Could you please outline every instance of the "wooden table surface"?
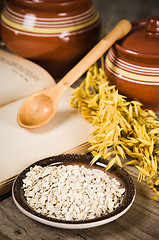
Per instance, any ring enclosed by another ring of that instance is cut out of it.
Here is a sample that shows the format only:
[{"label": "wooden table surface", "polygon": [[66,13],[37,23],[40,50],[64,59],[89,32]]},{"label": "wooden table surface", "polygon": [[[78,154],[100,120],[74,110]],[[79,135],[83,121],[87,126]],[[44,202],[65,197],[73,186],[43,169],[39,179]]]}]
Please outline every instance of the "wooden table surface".
[{"label": "wooden table surface", "polygon": [[134,167],[126,167],[125,169],[130,173],[134,181],[136,188],[136,197],[134,203],[125,215],[122,216],[113,222],[98,227],[81,230],[72,230],[60,229],[41,224],[29,218],[22,213],[16,206],[13,201],[12,196],[6,198],[0,202],[0,240],[24,240],[22,239],[29,240],[83,240],[81,239],[88,240],[114,240],[118,239],[131,240],[140,240],[138,239],[147,240],[155,240],[159,239],[159,201],[155,201],[151,199],[152,193],[145,183],[137,181],[137,172]]}]

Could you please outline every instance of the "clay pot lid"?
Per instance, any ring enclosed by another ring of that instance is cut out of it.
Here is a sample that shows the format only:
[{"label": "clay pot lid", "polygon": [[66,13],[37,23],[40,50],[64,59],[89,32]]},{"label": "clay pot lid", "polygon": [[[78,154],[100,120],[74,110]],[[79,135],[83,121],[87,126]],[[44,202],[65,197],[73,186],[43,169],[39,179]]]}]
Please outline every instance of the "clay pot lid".
[{"label": "clay pot lid", "polygon": [[151,17],[147,20],[140,21],[136,21],[132,22],[132,29],[131,31],[126,37],[119,41],[115,44],[115,48],[119,50],[128,54],[134,55],[137,57],[159,59],[159,16],[153,16],[155,17]]}]

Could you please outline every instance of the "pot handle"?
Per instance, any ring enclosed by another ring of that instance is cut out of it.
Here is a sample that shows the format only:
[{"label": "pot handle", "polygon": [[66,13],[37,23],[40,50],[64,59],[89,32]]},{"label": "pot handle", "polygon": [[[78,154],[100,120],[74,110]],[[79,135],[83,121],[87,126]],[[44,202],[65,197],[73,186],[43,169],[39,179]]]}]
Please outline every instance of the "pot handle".
[{"label": "pot handle", "polygon": [[150,17],[147,22],[146,27],[146,29],[148,33],[148,34],[152,35],[151,34],[159,35],[159,16],[152,16],[154,17]]}]

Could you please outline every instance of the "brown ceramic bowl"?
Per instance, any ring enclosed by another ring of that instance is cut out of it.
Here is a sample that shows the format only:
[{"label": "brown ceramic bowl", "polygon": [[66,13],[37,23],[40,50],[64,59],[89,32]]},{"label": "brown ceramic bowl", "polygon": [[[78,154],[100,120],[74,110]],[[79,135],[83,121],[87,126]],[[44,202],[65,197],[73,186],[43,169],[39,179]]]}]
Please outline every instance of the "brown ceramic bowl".
[{"label": "brown ceramic bowl", "polygon": [[105,62],[106,71],[111,84],[115,84],[120,93],[126,95],[130,99],[136,100],[142,103],[144,108],[149,108],[155,110],[159,110],[159,16],[153,17],[147,20],[132,22],[132,30],[126,37],[114,44],[107,54]]},{"label": "brown ceramic bowl", "polygon": [[23,0],[8,0],[1,17],[2,27],[1,32],[3,40],[10,51],[20,56],[34,61],[39,64],[51,73],[54,78],[58,78],[63,76],[99,41],[101,30],[101,23],[99,14],[93,4],[91,0],[43,0],[39,1],[31,0],[33,1]]},{"label": "brown ceramic bowl", "polygon": [[125,192],[122,203],[113,211],[101,217],[96,218],[88,220],[74,221],[59,220],[51,217],[45,216],[37,212],[30,206],[28,204],[24,195],[23,184],[23,180],[26,176],[26,174],[30,169],[30,167],[34,167],[36,164],[43,167],[48,166],[69,165],[77,165],[82,166],[83,164],[86,168],[97,169],[100,171],[104,171],[108,163],[108,160],[101,159],[92,166],[89,164],[93,157],[89,155],[67,154],[65,155],[59,155],[40,160],[33,164],[29,166],[21,172],[14,182],[12,189],[12,193],[13,199],[18,208],[26,215],[31,218],[37,221],[50,226],[62,228],[73,229],[81,229],[99,226],[113,221],[120,217],[127,212],[132,205],[134,201],[136,193],[135,187],[132,179],[130,175],[122,168],[115,164],[111,169],[106,172],[112,178],[116,178],[120,182],[121,186],[125,188]]}]

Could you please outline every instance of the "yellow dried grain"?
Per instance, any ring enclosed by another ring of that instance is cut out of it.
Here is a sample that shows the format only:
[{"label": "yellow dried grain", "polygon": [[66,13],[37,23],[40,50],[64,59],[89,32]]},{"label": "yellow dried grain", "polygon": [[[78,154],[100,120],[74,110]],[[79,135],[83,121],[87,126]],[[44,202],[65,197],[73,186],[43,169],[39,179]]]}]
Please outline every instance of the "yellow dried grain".
[{"label": "yellow dried grain", "polygon": [[104,159],[108,159],[112,154],[111,152],[104,152],[103,157]]},{"label": "yellow dried grain", "polygon": [[149,154],[152,155],[153,154],[154,146],[154,141],[155,140],[151,139],[149,150]]},{"label": "yellow dried grain", "polygon": [[124,145],[120,145],[122,146],[122,149],[123,147],[127,155],[128,154],[130,157],[133,153],[129,148]]},{"label": "yellow dried grain", "polygon": [[158,198],[159,196],[155,195],[152,197],[152,200],[158,200]]},{"label": "yellow dried grain", "polygon": [[114,164],[116,160],[116,157],[115,157],[111,159],[108,164],[106,168],[106,170],[109,170]]},{"label": "yellow dried grain", "polygon": [[100,157],[101,159],[101,154],[99,152],[98,154],[94,156],[90,163],[92,166]]},{"label": "yellow dried grain", "polygon": [[136,165],[137,169],[146,176],[148,176],[146,177],[150,176],[149,172],[145,170],[145,169],[140,167]]},{"label": "yellow dried grain", "polygon": [[155,182],[155,185],[159,185],[159,180],[158,178]]},{"label": "yellow dried grain", "polygon": [[141,138],[138,138],[136,139],[145,145],[150,145],[150,142],[146,140]]},{"label": "yellow dried grain", "polygon": [[139,142],[136,138],[128,137],[128,141],[131,141],[131,143],[136,144]]},{"label": "yellow dried grain", "polygon": [[157,118],[157,117],[154,111],[150,110],[148,110],[148,114],[155,118]]},{"label": "yellow dried grain", "polygon": [[125,153],[122,148],[122,146],[121,148],[118,144],[117,149],[122,158],[125,159],[126,155],[125,157]]},{"label": "yellow dried grain", "polygon": [[139,160],[132,160],[125,163],[127,165],[136,165],[138,161]]},{"label": "yellow dried grain", "polygon": [[157,163],[156,159],[152,158],[154,157],[152,155],[151,160],[152,167],[155,173],[156,173],[157,169]]},{"label": "yellow dried grain", "polygon": [[154,188],[154,184],[152,183],[147,186],[152,189]]},{"label": "yellow dried grain", "polygon": [[155,194],[157,198],[156,201],[158,199],[159,195],[159,191],[155,191]]},{"label": "yellow dried grain", "polygon": [[118,155],[117,154],[115,160],[117,164],[121,167],[122,167],[122,164],[120,159]]},{"label": "yellow dried grain", "polygon": [[[89,141],[91,145],[91,149],[95,162],[101,156],[105,158],[111,157],[114,153],[117,157],[111,159],[107,167],[110,168],[116,162],[121,166],[121,160],[119,154],[123,159],[127,155],[133,158],[132,161],[127,162],[127,165],[135,164],[139,171],[139,179],[144,181],[148,184],[150,188],[157,190],[153,183],[158,181],[159,171],[159,122],[156,117],[156,114],[151,110],[146,110],[142,109],[142,104],[136,101],[128,101],[126,97],[122,95],[120,95],[114,86],[110,86],[104,70],[104,62],[102,58],[101,65],[99,68],[97,63],[90,68],[87,72],[86,77],[79,87],[73,91],[71,105],[78,108],[82,113],[84,118],[91,122],[96,128],[90,135]],[[112,150],[108,153],[108,146],[112,146]],[[145,180],[149,177],[150,184]]]},{"label": "yellow dried grain", "polygon": [[151,164],[151,162],[150,158],[146,157],[144,157],[144,159],[150,167]]},{"label": "yellow dried grain", "polygon": [[128,116],[129,118],[129,122],[133,117],[133,109],[131,103],[129,106],[129,112]]},{"label": "yellow dried grain", "polygon": [[159,133],[159,128],[154,128],[156,129],[152,129],[149,133],[150,134],[155,134]]}]

